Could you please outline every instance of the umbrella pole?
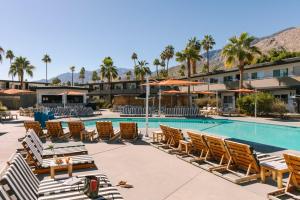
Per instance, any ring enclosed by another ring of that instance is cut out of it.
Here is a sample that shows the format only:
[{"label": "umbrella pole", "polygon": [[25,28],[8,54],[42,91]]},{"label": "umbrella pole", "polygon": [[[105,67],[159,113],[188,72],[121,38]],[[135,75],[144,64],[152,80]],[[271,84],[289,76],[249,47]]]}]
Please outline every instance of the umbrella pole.
[{"label": "umbrella pole", "polygon": [[219,107],[218,96],[218,91],[216,91],[216,103],[217,111],[219,111]]},{"label": "umbrella pole", "polygon": [[254,110],[255,114],[255,119],[257,116],[257,91],[255,88],[255,112]]},{"label": "umbrella pole", "polygon": [[161,115],[161,89],[159,86],[159,107],[158,114],[160,118]]},{"label": "umbrella pole", "polygon": [[148,122],[149,106],[149,78],[147,75],[146,80],[146,84],[147,82],[146,87],[146,132],[145,137],[149,137],[148,132],[148,124],[149,126]]}]

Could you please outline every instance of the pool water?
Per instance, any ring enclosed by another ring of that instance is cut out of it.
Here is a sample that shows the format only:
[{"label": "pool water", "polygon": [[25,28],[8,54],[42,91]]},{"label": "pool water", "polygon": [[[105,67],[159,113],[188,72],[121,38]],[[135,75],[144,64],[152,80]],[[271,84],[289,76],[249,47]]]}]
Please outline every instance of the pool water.
[{"label": "pool water", "polygon": [[[149,128],[159,128],[159,124],[162,124],[185,130],[187,129],[192,130],[224,136],[237,139],[269,145],[288,149],[299,150],[300,152],[300,127],[284,126],[267,124],[250,122],[245,122],[233,120],[219,119],[189,119],[167,118],[149,118]],[[114,127],[117,128],[119,127],[119,122],[138,122],[138,127],[143,128],[145,127],[145,118],[101,118],[101,119],[85,121],[85,126],[94,128],[96,121],[112,121]]]}]

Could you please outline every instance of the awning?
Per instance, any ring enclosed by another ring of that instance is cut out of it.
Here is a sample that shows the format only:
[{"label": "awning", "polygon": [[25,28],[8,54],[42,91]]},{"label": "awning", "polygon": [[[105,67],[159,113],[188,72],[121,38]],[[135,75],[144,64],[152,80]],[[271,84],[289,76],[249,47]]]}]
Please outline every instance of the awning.
[{"label": "awning", "polygon": [[84,93],[76,91],[68,91],[64,92],[57,95],[84,95]]},{"label": "awning", "polygon": [[[158,82],[153,82],[148,84],[151,86],[186,86],[195,85],[204,84],[204,82],[197,82],[181,80],[171,79],[167,79],[169,80],[165,80]],[[142,84],[145,85],[147,84]]]},{"label": "awning", "polygon": [[247,89],[238,89],[234,90],[227,90],[231,92],[242,93],[255,93],[255,90]]},{"label": "awning", "polygon": [[33,94],[36,92],[28,90],[12,89],[7,89],[5,90],[0,90],[0,94],[16,95],[21,94]]},{"label": "awning", "polygon": [[167,91],[163,91],[162,94],[187,94],[187,92],[183,91],[173,90],[169,90]]}]

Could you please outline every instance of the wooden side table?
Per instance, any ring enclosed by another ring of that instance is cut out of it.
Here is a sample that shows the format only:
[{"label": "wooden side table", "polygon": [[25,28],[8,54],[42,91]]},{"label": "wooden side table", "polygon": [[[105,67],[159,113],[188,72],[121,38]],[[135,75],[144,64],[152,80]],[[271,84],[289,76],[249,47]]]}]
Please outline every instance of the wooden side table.
[{"label": "wooden side table", "polygon": [[273,180],[277,180],[277,186],[278,188],[282,188],[283,187],[282,180],[283,174],[288,173],[289,171],[287,166],[285,162],[275,161],[270,161],[268,162],[263,162],[259,165],[261,165],[261,179],[262,183],[264,183],[266,179],[266,171],[270,171],[272,174],[272,176]]},{"label": "wooden side table", "polygon": [[179,143],[179,149],[182,151],[186,151],[184,152],[188,154],[190,152],[191,146],[191,142],[190,141],[180,140]]},{"label": "wooden side table", "polygon": [[162,140],[163,136],[163,132],[161,131],[154,131],[152,132],[153,136],[153,142],[160,142],[158,141]]},{"label": "wooden side table", "polygon": [[90,138],[91,143],[93,141],[93,137],[96,133],[95,130],[84,130],[80,132],[81,141],[83,141],[83,140],[88,138],[89,140]]},{"label": "wooden side table", "polygon": [[55,171],[61,169],[67,169],[68,171],[69,178],[70,177],[72,177],[72,173],[73,167],[71,158],[67,164],[64,158],[62,158],[63,162],[64,163],[58,164],[56,163],[54,159],[50,164],[50,174],[52,179],[56,178],[55,177]]}]

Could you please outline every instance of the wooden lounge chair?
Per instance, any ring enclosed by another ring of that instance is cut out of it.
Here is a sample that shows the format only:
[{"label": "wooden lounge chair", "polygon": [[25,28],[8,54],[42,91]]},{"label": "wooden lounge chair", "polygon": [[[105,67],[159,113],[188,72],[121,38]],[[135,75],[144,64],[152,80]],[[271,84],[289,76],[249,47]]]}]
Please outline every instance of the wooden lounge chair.
[{"label": "wooden lounge chair", "polygon": [[[24,148],[27,152],[27,159],[34,167],[34,172],[38,174],[49,173],[50,171],[50,166],[53,161],[53,158],[47,159],[43,159],[42,155],[38,150],[37,148],[31,140],[26,140],[26,137],[25,139],[22,143],[22,144]],[[73,169],[92,168],[96,167],[94,163],[94,161],[92,157],[88,155],[77,155],[75,156],[68,156],[72,159],[73,165]]]},{"label": "wooden lounge chair", "polygon": [[260,167],[259,162],[256,156],[253,152],[253,150],[249,145],[235,142],[227,140],[225,140],[225,143],[228,150],[229,154],[230,155],[229,160],[226,166],[213,170],[214,173],[222,177],[235,183],[240,183],[252,180],[258,179],[260,176]]},{"label": "wooden lounge chair", "polygon": [[295,199],[300,199],[300,192],[299,194],[300,188],[300,156],[289,153],[284,153],[283,155],[287,166],[289,171],[289,176],[288,181],[285,187],[269,193],[267,195],[268,199],[275,200],[290,199],[294,200]]},{"label": "wooden lounge chair", "polygon": [[0,199],[7,200],[17,199],[20,200],[50,200],[57,199],[55,200],[70,199],[90,199],[82,192],[84,184],[83,183],[85,176],[93,175],[99,178],[101,187],[99,189],[99,199],[123,199],[117,189],[111,184],[106,175],[100,174],[90,174],[77,176],[79,182],[75,185],[70,185],[64,184],[69,178],[52,179],[48,179],[41,181],[34,175],[31,169],[23,158],[20,154],[15,154],[9,162],[8,161],[9,165],[5,166],[1,174],[0,181]]},{"label": "wooden lounge chair", "polygon": [[153,146],[157,148],[164,146],[168,146],[170,143],[172,138],[169,131],[168,130],[168,126],[167,126],[160,124],[160,126],[162,133],[163,136],[161,137],[159,141],[154,141],[150,143]]},{"label": "wooden lounge chair", "polygon": [[44,137],[45,135],[45,134],[39,122],[37,121],[30,120],[26,120],[25,122],[24,120],[24,125],[26,132],[30,131],[28,130],[31,129],[40,137]]},{"label": "wooden lounge chair", "polygon": [[92,142],[93,140],[95,133],[96,135],[95,130],[87,130],[85,127],[84,123],[81,121],[70,121],[69,123],[68,121],[69,132],[72,138],[80,138],[82,140],[85,138],[83,137],[88,137]]},{"label": "wooden lounge chair", "polygon": [[111,121],[97,121],[96,123],[96,127],[98,134],[98,138],[101,140],[107,140],[111,141],[117,139],[120,135],[120,130],[115,130],[114,131],[113,126]]},{"label": "wooden lounge chair", "polygon": [[199,167],[208,171],[211,171],[216,168],[224,166],[228,163],[229,159],[229,155],[227,150],[225,146],[224,139],[215,136],[205,135],[203,133],[203,137],[206,144],[207,144],[208,150],[206,154],[204,159],[199,159],[194,161],[193,164]]},{"label": "wooden lounge chair", "polygon": [[190,142],[189,148],[191,149],[188,149],[187,154],[183,154],[178,157],[188,162],[200,161],[204,159],[207,154],[207,153],[209,150],[207,145],[201,133],[197,133],[189,131],[187,133],[190,139],[189,144]]},{"label": "wooden lounge chair", "polygon": [[59,121],[47,121],[46,123],[47,135],[48,135],[52,138],[69,139],[70,137],[70,133],[64,133],[61,122]]},{"label": "wooden lounge chair", "polygon": [[169,127],[165,127],[166,129],[166,134],[170,136],[170,140],[167,145],[160,146],[159,148],[167,152],[167,153],[171,153],[180,152],[179,145],[180,141],[183,140],[184,140],[183,135],[180,129]]},{"label": "wooden lounge chair", "polygon": [[[260,163],[267,162],[277,161],[283,159],[277,156],[273,156],[266,154],[255,153],[252,147],[249,145],[228,140],[225,140],[225,144],[229,154],[229,160],[227,163],[227,165],[213,170],[213,173],[226,179],[237,184],[246,182],[260,178],[261,169],[260,167]],[[270,174],[269,172],[264,175],[269,176]]]},{"label": "wooden lounge chair", "polygon": [[[24,138],[23,142],[27,143],[27,145],[29,145],[28,142],[29,139],[35,146],[38,151],[42,156],[44,158],[52,158],[54,155],[59,156],[67,156],[74,155],[87,154],[88,152],[85,146],[77,146],[61,148],[56,148],[44,149],[43,147],[37,139],[29,134]],[[33,134],[35,134],[34,132]]]},{"label": "wooden lounge chair", "polygon": [[138,130],[137,123],[133,122],[120,122],[120,138],[124,140],[137,140],[139,135],[140,131]]},{"label": "wooden lounge chair", "polygon": [[78,142],[73,141],[63,142],[56,143],[50,142],[42,143],[42,142],[35,132],[33,130],[29,130],[27,134],[28,135],[34,140],[36,141],[37,145],[41,147],[41,148],[45,150],[54,149],[62,148],[75,147],[79,147],[86,146],[83,143],[78,141]]}]

